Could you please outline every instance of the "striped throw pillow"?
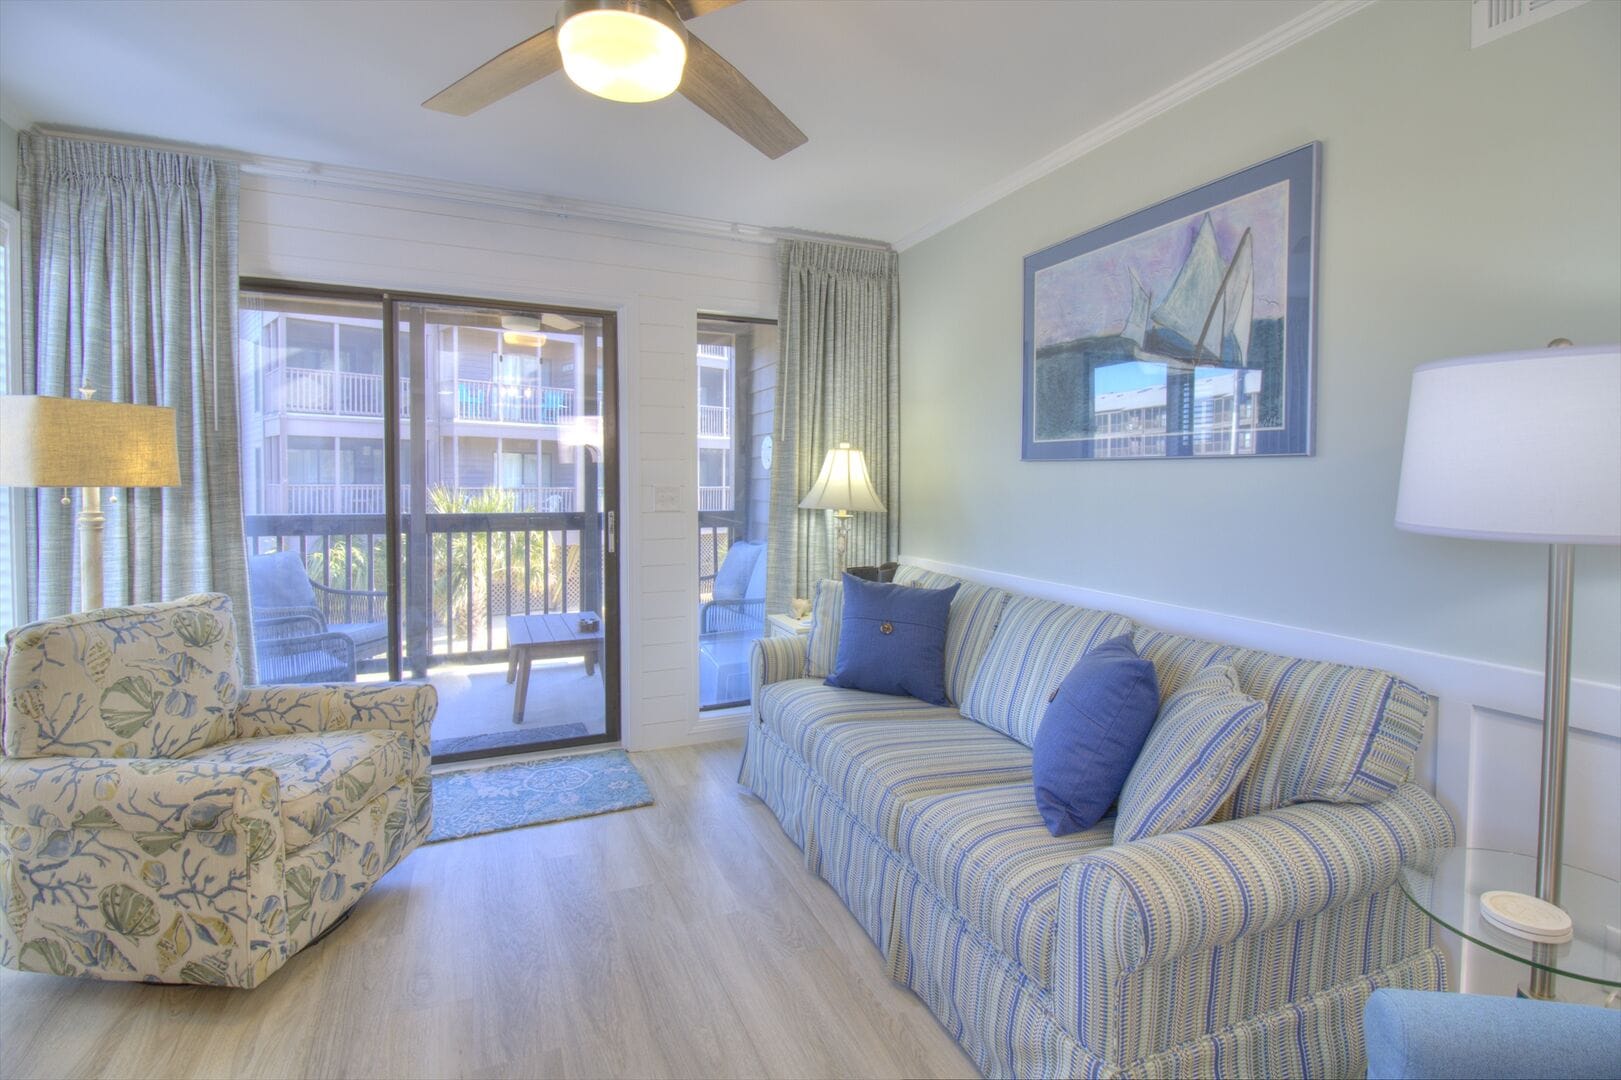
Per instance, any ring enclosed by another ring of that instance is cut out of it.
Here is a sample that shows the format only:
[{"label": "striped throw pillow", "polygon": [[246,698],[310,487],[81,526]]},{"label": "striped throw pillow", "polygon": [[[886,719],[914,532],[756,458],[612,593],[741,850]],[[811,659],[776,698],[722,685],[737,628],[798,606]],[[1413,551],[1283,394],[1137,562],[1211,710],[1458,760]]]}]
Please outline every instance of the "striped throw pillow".
[{"label": "striped throw pillow", "polygon": [[843,584],[841,580],[825,579],[817,583],[813,601],[812,624],[808,640],[805,673],[807,677],[821,679],[829,675],[835,668],[843,614]]},{"label": "striped throw pillow", "polygon": [[1266,705],[1242,693],[1234,668],[1220,662],[1203,669],[1166,702],[1120,794],[1115,830],[1115,843],[1126,843],[1155,835],[1185,830],[1211,821],[1240,784],[1258,753],[1266,723]]}]

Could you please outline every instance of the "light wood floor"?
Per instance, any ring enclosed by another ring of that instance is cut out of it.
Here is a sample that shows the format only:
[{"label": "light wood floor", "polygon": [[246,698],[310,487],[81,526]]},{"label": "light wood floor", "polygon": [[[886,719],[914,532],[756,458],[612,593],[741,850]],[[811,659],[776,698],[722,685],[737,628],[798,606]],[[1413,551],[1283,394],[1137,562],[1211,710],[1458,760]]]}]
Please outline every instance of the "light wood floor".
[{"label": "light wood floor", "polygon": [[634,755],[657,800],[653,807],[421,847],[389,874],[330,937],[295,957],[258,990],[240,991],[87,982],[0,970],[0,1076],[487,1077],[973,1076],[972,1065],[914,995],[887,980],[880,956],[831,890],[808,871],[768,810],[735,784],[736,742]]}]

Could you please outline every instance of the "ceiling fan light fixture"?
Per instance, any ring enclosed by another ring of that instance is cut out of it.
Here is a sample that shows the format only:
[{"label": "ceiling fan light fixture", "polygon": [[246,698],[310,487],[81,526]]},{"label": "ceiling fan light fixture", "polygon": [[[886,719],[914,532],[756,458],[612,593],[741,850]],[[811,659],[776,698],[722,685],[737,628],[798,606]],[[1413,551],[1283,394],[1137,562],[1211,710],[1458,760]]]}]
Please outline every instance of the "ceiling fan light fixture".
[{"label": "ceiling fan light fixture", "polygon": [[565,73],[576,85],[590,93],[614,101],[637,103],[658,100],[674,92],[680,85],[687,57],[686,33],[679,17],[666,0],[568,0],[558,12],[557,41]]}]

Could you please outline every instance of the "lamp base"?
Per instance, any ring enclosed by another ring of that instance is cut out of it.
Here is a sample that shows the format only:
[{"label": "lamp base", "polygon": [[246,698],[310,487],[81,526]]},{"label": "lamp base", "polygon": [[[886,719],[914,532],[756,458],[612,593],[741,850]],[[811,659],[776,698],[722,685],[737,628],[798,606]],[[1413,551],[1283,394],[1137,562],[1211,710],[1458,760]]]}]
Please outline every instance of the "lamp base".
[{"label": "lamp base", "polygon": [[1511,935],[1542,944],[1562,944],[1573,939],[1573,923],[1568,913],[1553,904],[1526,894],[1503,890],[1491,890],[1480,895],[1480,908],[1482,917],[1493,926]]}]

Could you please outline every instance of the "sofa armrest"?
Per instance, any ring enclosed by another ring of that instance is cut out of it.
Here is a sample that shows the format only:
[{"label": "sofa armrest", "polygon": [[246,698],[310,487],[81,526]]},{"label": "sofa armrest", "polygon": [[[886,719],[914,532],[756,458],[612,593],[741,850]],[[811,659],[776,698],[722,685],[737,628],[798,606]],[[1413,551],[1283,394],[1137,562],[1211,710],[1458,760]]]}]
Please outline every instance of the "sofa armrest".
[{"label": "sofa armrest", "polygon": [[1067,929],[1076,927],[1074,944],[1082,976],[1113,978],[1187,954],[1205,951],[1267,929],[1301,920],[1393,886],[1401,867],[1453,842],[1453,825],[1447,812],[1422,788],[1406,783],[1389,799],[1366,805],[1308,803],[1120,845],[1081,857],[1065,870],[1060,887],[1059,947]]},{"label": "sofa armrest", "polygon": [[804,677],[808,639],[803,635],[757,638],[752,647],[750,657],[751,701],[757,701],[760,689],[767,684]]},{"label": "sofa armrest", "polygon": [[270,822],[271,831],[279,835],[280,784],[271,769],[235,763],[178,759],[123,759],[55,756],[0,759],[0,823],[49,830],[78,829],[116,829],[134,833],[224,832],[249,819]]},{"label": "sofa armrest", "polygon": [[430,757],[431,724],[437,709],[437,692],[430,683],[390,683],[291,685],[266,685],[246,688],[237,706],[235,720],[238,737],[350,730],[392,730],[409,735],[415,748],[413,775],[426,772]]}]

